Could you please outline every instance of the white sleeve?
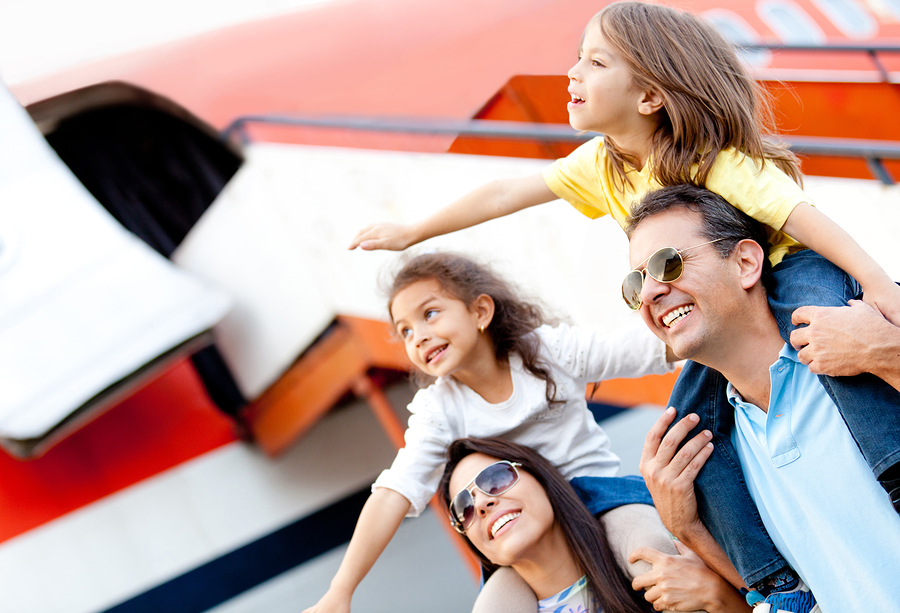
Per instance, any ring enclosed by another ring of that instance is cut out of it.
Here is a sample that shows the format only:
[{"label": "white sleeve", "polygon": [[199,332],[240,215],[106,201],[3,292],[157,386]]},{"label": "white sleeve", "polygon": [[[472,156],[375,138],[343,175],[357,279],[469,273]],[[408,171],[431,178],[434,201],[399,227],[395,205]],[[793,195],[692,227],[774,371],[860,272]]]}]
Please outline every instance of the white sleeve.
[{"label": "white sleeve", "polygon": [[411,506],[407,516],[416,517],[424,510],[437,489],[446,461],[446,452],[454,437],[450,426],[432,388],[428,388],[418,392],[408,407],[411,413],[405,436],[405,445],[398,453],[391,467],[383,471],[372,486],[373,491],[379,487],[386,487],[399,493],[410,501]]},{"label": "white sleeve", "polygon": [[666,361],[666,345],[643,325],[624,328],[608,333],[595,332],[562,324],[556,327],[543,326],[536,331],[550,360],[559,368],[580,382],[587,383],[617,378],[635,378],[650,374],[661,374],[674,371],[674,365]]}]

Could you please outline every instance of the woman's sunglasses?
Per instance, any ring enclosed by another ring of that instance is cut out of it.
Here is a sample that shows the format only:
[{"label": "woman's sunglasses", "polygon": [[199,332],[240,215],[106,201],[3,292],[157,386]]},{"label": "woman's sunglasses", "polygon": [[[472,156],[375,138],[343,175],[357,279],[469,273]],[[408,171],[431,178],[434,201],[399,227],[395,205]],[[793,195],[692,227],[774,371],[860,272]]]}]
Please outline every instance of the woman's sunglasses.
[{"label": "woman's sunglasses", "polygon": [[508,491],[518,482],[519,474],[516,467],[521,466],[518,462],[500,461],[486,467],[479,472],[472,481],[453,498],[449,506],[449,512],[451,524],[458,533],[464,534],[471,525],[475,517],[475,502],[472,493],[474,487],[489,496],[498,496]]},{"label": "woman's sunglasses", "polygon": [[684,267],[683,253],[690,250],[717,242],[724,239],[724,237],[680,250],[671,247],[664,247],[654,253],[638,267],[627,274],[622,283],[622,297],[632,310],[638,310],[642,304],[641,294],[645,273],[657,281],[664,283],[671,283],[679,279],[683,273]]}]

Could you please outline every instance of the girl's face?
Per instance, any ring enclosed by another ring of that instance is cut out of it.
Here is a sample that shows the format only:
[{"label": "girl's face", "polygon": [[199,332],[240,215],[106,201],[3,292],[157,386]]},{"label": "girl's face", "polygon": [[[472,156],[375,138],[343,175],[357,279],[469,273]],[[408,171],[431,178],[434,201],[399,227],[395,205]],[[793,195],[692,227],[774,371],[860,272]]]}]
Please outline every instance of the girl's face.
[{"label": "girl's face", "polygon": [[479,296],[471,307],[460,300],[448,294],[436,280],[428,279],[413,283],[396,294],[391,305],[391,316],[397,332],[404,343],[408,357],[414,365],[426,374],[432,376],[453,376],[464,379],[467,371],[477,368],[480,360],[494,355],[488,335],[480,332],[479,327],[488,325],[490,318],[482,307],[485,299],[490,300],[487,296]]},{"label": "girl's face", "polygon": [[[473,487],[471,491],[475,504],[475,519],[465,533],[474,546],[495,564],[506,566],[529,562],[546,563],[554,558],[554,552],[561,547],[566,548],[560,529],[555,523],[553,511],[544,489],[534,477],[519,466],[519,480],[514,486],[502,494],[492,497]],[[453,497],[469,484],[482,469],[498,461],[498,459],[478,452],[465,457],[455,468],[450,480],[449,491]]]},{"label": "girl's face", "polygon": [[619,143],[626,142],[628,137],[643,128],[647,113],[642,112],[641,103],[646,93],[634,85],[632,74],[620,53],[605,39],[597,22],[592,20],[585,30],[579,51],[579,60],[568,72],[570,83],[568,90],[572,100],[567,105],[570,123],[576,130],[595,131],[611,136]]}]

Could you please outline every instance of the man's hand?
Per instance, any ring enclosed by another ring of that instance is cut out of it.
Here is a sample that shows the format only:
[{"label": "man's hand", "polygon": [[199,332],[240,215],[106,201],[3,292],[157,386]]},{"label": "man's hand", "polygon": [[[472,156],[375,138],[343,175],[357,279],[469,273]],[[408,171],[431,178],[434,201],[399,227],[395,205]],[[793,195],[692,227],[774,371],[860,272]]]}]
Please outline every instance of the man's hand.
[{"label": "man's hand", "polygon": [[414,226],[408,225],[382,223],[368,226],[360,230],[349,246],[350,251],[358,246],[364,250],[375,250],[379,249],[397,251],[401,251],[417,242],[414,233]]},{"label": "man's hand", "polygon": [[676,453],[678,446],[700,420],[694,413],[681,420],[666,433],[675,416],[675,408],[668,408],[647,433],[639,466],[640,471],[645,480],[664,525],[678,538],[686,540],[700,528],[702,532],[706,532],[699,518],[694,489],[694,479],[712,452],[711,433],[706,430],[695,436]]},{"label": "man's hand", "polygon": [[900,360],[900,329],[889,322],[874,308],[860,301],[852,300],[847,307],[801,307],[794,311],[792,318],[794,324],[809,324],[805,327],[799,328],[791,332],[791,344],[799,351],[798,357],[813,373],[834,376],[853,376],[867,371],[881,377],[896,387],[896,381],[891,380],[891,369],[896,370]]},{"label": "man's hand", "polygon": [[633,563],[638,560],[644,560],[653,566],[651,570],[634,578],[631,586],[636,590],[645,589],[645,599],[652,604],[655,610],[690,611],[702,610],[711,613],[725,612],[732,613],[750,610],[740,593],[719,575],[707,567],[697,555],[681,542],[674,541],[680,555],[669,555],[648,547],[637,548],[630,554],[629,562]]}]

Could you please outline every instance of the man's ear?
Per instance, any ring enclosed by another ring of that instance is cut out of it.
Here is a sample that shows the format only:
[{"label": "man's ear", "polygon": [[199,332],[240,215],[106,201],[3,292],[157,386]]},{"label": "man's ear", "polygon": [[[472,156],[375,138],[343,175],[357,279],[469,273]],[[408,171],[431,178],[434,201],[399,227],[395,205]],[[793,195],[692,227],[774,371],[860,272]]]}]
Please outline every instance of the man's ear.
[{"label": "man's ear", "polygon": [[649,89],[644,91],[638,102],[638,112],[644,115],[652,115],[662,109],[665,101],[660,93],[657,90]]},{"label": "man's ear", "polygon": [[737,243],[733,254],[739,267],[741,284],[742,288],[746,290],[750,289],[760,281],[763,272],[765,260],[765,254],[763,249],[755,240],[745,239]]},{"label": "man's ear", "polygon": [[495,305],[493,300],[488,294],[481,294],[475,298],[470,308],[475,317],[475,321],[478,328],[487,328],[492,320],[495,310]]}]

